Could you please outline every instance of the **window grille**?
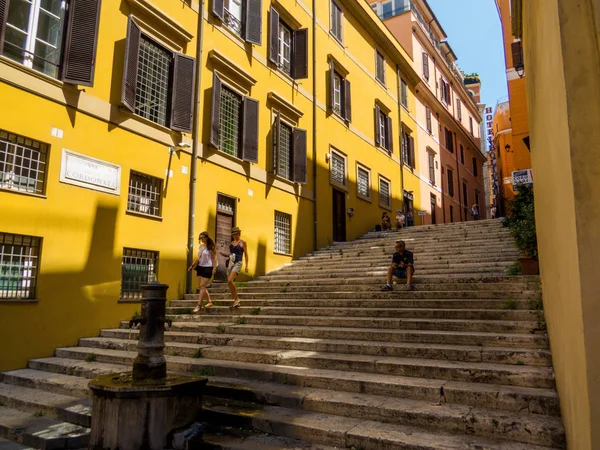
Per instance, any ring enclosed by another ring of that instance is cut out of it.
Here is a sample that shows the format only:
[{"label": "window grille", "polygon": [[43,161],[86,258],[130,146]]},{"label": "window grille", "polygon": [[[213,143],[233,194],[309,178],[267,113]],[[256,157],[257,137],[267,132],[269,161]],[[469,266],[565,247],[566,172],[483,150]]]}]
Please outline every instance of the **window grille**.
[{"label": "window grille", "polygon": [[379,192],[380,204],[381,204],[388,207],[391,205],[390,192],[390,186],[389,182],[381,178],[380,177],[379,184]]},{"label": "window grille", "polygon": [[129,211],[161,217],[161,202],[162,180],[157,178],[133,171],[131,171],[129,185],[128,204],[127,209]]},{"label": "window grille", "polygon": [[136,249],[124,248],[122,266],[121,289],[121,299],[141,299],[142,294],[141,290],[141,286],[156,280],[157,268],[158,252]]},{"label": "window grille", "polygon": [[291,215],[275,211],[274,242],[274,250],[276,253],[291,254]]},{"label": "window grille", "polygon": [[220,119],[221,128],[220,139],[221,139],[220,146],[221,151],[233,156],[238,157],[240,152],[240,139],[241,135],[240,130],[242,107],[242,97],[223,85],[221,92]]},{"label": "window grille", "polygon": [[0,188],[10,189],[17,191],[39,194],[43,194],[45,190],[46,167],[48,155],[49,146],[31,139],[0,130]]},{"label": "window grille", "polygon": [[135,113],[160,125],[166,126],[167,118],[171,65],[173,56],[172,53],[155,44],[155,43],[142,36],[140,43],[138,69],[135,104]]},{"label": "window grille", "polygon": [[342,102],[342,78],[339,74],[334,72],[334,84],[333,107],[333,111],[338,114],[342,116],[342,110],[341,106]]},{"label": "window grille", "polygon": [[332,151],[331,162],[331,175],[332,181],[341,185],[345,185],[345,177],[346,171],[345,164],[346,162],[344,157]]},{"label": "window grille", "polygon": [[292,127],[288,126],[287,124],[281,123],[279,129],[279,139],[277,163],[277,175],[285,178],[289,180],[293,179],[292,172],[291,156],[292,154]]},{"label": "window grille", "polygon": [[63,31],[65,2],[58,0],[21,0],[9,2],[3,54],[9,58],[52,77],[57,77],[61,53],[62,31]]},{"label": "window grille", "polygon": [[363,168],[359,167],[357,173],[357,178],[358,194],[364,197],[369,197],[370,193],[369,172]]},{"label": "window grille", "polygon": [[376,77],[378,81],[379,81],[383,84],[385,84],[385,60],[383,55],[378,51],[376,51]]},{"label": "window grille", "polygon": [[342,41],[342,13],[340,7],[333,1],[331,1],[331,33],[340,41]]},{"label": "window grille", "polygon": [[39,264],[40,244],[41,239],[37,237],[0,233],[0,298],[5,299],[35,299]]},{"label": "window grille", "polygon": [[279,24],[279,65],[282,70],[289,75],[291,74],[291,62],[292,40],[292,32],[288,26],[285,23],[281,22]]}]

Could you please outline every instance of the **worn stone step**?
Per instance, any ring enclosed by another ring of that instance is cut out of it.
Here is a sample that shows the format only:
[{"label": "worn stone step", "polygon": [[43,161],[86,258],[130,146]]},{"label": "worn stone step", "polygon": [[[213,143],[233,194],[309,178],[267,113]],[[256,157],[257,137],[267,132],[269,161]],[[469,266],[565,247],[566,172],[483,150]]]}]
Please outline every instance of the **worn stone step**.
[{"label": "worn stone step", "polygon": [[[414,253],[416,257],[459,257],[471,256],[475,258],[489,258],[492,253],[499,256],[518,255],[519,250],[510,243],[499,243],[493,246],[483,247],[482,248],[463,245],[455,248],[440,248],[440,242],[436,242],[431,244],[425,244],[406,241],[407,249]],[[382,242],[378,243],[371,243],[352,246],[345,248],[322,250],[317,251],[298,258],[295,262],[325,259],[329,259],[353,257],[359,256],[363,257],[390,256],[395,252],[395,242],[385,243]]]},{"label": "worn stone step", "polygon": [[[321,299],[325,301],[333,299],[399,299],[477,299],[500,299],[509,300],[526,299],[528,300],[539,299],[539,293],[532,291],[509,291],[505,292],[497,291],[420,291],[416,290],[408,291],[404,285],[396,285],[392,291],[384,291],[380,288],[371,292],[366,291],[360,292],[355,291],[348,287],[344,287],[340,286],[336,291],[326,292],[288,292],[286,288],[282,288],[279,292],[265,292],[261,293],[251,292],[239,292],[239,299],[265,299],[263,300],[292,298],[305,299]],[[229,299],[230,293],[226,292],[216,292],[210,294],[214,300]]]},{"label": "worn stone step", "polygon": [[[329,353],[276,350],[249,348],[236,348],[208,346],[200,349],[200,358],[192,358],[180,356],[167,356],[167,361],[171,361],[171,370],[181,372],[190,371],[190,365],[196,359],[219,359],[265,364],[360,372],[377,373],[388,375],[441,379],[466,382],[498,384],[527,387],[554,388],[553,370],[547,367],[516,365],[512,366],[499,364],[455,362],[432,360],[375,356],[369,355],[349,355]],[[131,364],[137,353],[118,350],[87,347],[68,347],[56,349],[55,353],[56,357],[89,360],[92,354],[95,361],[122,364]]]},{"label": "worn stone step", "polygon": [[[493,257],[500,259],[507,259],[514,258],[519,254],[517,249],[509,250],[505,249],[498,251],[476,252],[465,250],[461,252],[445,251],[440,252],[437,248],[423,248],[419,249],[411,249],[415,259],[424,262],[440,260],[448,260],[458,262],[468,262],[468,257],[473,260],[493,262],[497,260]],[[368,262],[384,259],[390,259],[394,253],[394,247],[375,246],[363,249],[358,248],[350,250],[336,251],[300,257],[292,262],[292,264],[304,265],[321,261],[348,261],[353,259]]]},{"label": "worn stone step", "polygon": [[[91,396],[91,391],[88,387],[90,379],[83,377],[26,368],[2,373],[0,373],[0,381],[4,383],[61,394],[73,396],[80,398],[86,398]],[[90,373],[90,376],[97,376]]]},{"label": "worn stone step", "polygon": [[[205,450],[254,450],[258,449],[265,450],[335,450],[338,448],[317,443],[264,433],[258,433],[250,432],[242,434],[234,435],[230,433],[205,433],[202,438],[202,448]],[[230,431],[228,427],[226,431]]]},{"label": "worn stone step", "polygon": [[0,438],[0,450],[35,450],[31,448],[32,447],[22,445],[5,439]]},{"label": "worn stone step", "polygon": [[[388,268],[391,263],[392,255],[388,257],[383,257],[364,262],[361,257],[344,260],[327,260],[316,262],[309,264],[293,264],[282,269],[278,272],[288,272],[297,270],[301,270],[306,273],[310,273],[319,270],[325,270],[329,272],[346,269],[353,269],[365,271],[383,268]],[[420,270],[426,270],[447,269],[449,266],[456,271],[471,269],[481,267],[482,263],[475,261],[471,261],[460,263],[436,259],[432,259],[424,261],[415,258],[415,267]],[[486,262],[485,267],[490,269],[495,268],[505,268],[514,265],[515,261],[510,259],[502,260],[497,259],[493,262]]]},{"label": "worn stone step", "polygon": [[[171,332],[167,332],[165,336],[168,352],[173,355],[177,352],[186,356],[194,356],[198,345],[202,346],[211,345],[222,346],[266,348],[284,350],[294,350],[404,357],[474,362],[487,362],[507,364],[521,364],[547,366],[551,365],[550,350],[450,345],[432,345],[424,346],[419,344],[372,341],[295,338],[291,338],[256,336],[244,336],[225,334],[218,334]],[[102,330],[100,338],[114,338],[128,343],[127,348],[132,352],[137,344],[138,332],[120,329]],[[179,347],[176,344],[186,344],[193,345],[190,349]],[[99,338],[84,338],[90,342]]]},{"label": "worn stone step", "polygon": [[80,449],[88,446],[90,434],[90,429],[82,426],[60,421],[30,413],[6,407],[0,405],[0,437],[32,448],[43,450],[66,449]]},{"label": "worn stone step", "polygon": [[[516,251],[514,243],[509,240],[496,242],[492,242],[480,239],[463,239],[460,237],[456,240],[431,240],[427,242],[416,240],[405,239],[407,249],[416,253],[418,252],[454,253],[454,250],[466,249],[465,251],[475,254],[483,255],[492,251]],[[317,250],[310,255],[315,256],[333,254],[342,254],[347,251],[382,251],[386,250],[393,251],[395,245],[394,241],[357,241],[359,242],[340,247],[328,248]]]},{"label": "worn stone step", "polygon": [[[421,271],[415,274],[415,280],[427,280],[443,278],[446,279],[464,279],[469,278],[482,280],[494,278],[501,278],[510,277],[506,271],[496,272],[481,272],[459,273],[424,273]],[[371,271],[360,274],[358,278],[355,271],[351,276],[347,276],[336,273],[331,274],[327,273],[319,273],[310,278],[312,280],[342,279],[354,278],[355,279],[370,279],[385,280],[387,271]],[[276,275],[280,270],[276,270],[264,276],[260,277],[260,280],[266,282],[273,281],[277,282],[299,280],[307,280],[308,278],[300,274],[290,274]]]},{"label": "worn stone step", "polygon": [[272,432],[294,438],[307,439],[342,448],[386,449],[431,450],[443,448],[449,450],[463,450],[471,448],[481,448],[499,450],[540,450],[544,447],[530,445],[463,434],[453,434],[399,425],[300,410],[246,403],[234,406],[215,405],[206,405],[205,412],[211,421],[267,432]]},{"label": "worn stone step", "polygon": [[[425,269],[417,267],[419,277],[428,275],[435,276],[451,276],[464,277],[469,275],[492,276],[498,276],[507,275],[507,271],[509,264],[505,267],[492,267],[480,266],[472,268],[460,268],[462,269],[449,268]],[[320,277],[345,277],[368,276],[376,276],[380,277],[386,275],[389,264],[380,269],[378,268],[372,268],[357,270],[340,269],[335,271],[313,271],[315,276]],[[299,269],[289,272],[284,270],[275,271],[268,274],[271,277],[290,277],[294,275],[298,275],[304,279],[312,278],[313,274],[309,277],[308,275]]]},{"label": "worn stone step", "polygon": [[[235,379],[237,384],[250,380],[305,387],[406,398],[438,402],[452,403],[489,408],[507,411],[559,416],[560,410],[557,392],[549,389],[474,383],[377,374],[318,369],[313,368],[309,371],[300,367],[267,365],[235,361],[204,359],[194,359],[178,357],[172,359],[178,361],[177,365],[169,365],[169,370],[177,369],[181,371],[209,377],[208,392],[218,395],[212,388],[212,380]],[[31,360],[30,366],[55,376],[68,373],[77,373],[79,377],[93,378],[100,373],[116,373],[129,370],[129,366],[95,362],[90,362],[74,359],[53,357]],[[73,376],[63,375],[71,378],[63,380],[65,386],[70,386]],[[81,388],[81,381],[73,385],[73,393]],[[55,387],[55,383],[50,385],[51,390]]]}]

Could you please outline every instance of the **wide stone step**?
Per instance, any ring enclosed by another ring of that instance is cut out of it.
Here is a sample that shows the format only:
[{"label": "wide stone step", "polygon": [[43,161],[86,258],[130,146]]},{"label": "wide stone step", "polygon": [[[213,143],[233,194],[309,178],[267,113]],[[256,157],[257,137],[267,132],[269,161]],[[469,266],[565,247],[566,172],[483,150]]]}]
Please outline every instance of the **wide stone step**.
[{"label": "wide stone step", "polygon": [[[202,346],[217,346],[248,347],[268,349],[293,350],[372,355],[474,362],[481,362],[551,366],[551,356],[549,350],[491,347],[448,345],[432,345],[424,346],[420,344],[404,343],[393,343],[374,341],[271,337],[263,336],[242,336],[230,334],[202,334],[179,332],[167,332],[165,336],[166,342],[166,352],[172,355],[187,356],[199,356],[198,349]],[[92,346],[109,349],[106,338],[118,339],[122,349],[131,351],[135,350],[139,334],[136,330],[108,329],[102,330],[100,338],[85,338],[79,344],[83,346]],[[177,344],[186,344],[189,346],[181,346]]]},{"label": "wide stone step", "polygon": [[[390,264],[383,266],[363,269],[359,270],[353,269],[347,269],[343,267],[336,270],[312,270],[309,274],[299,268],[289,271],[284,269],[268,273],[269,277],[278,277],[282,276],[289,277],[296,275],[304,279],[309,279],[313,277],[320,278],[335,277],[378,276],[378,277],[385,276]],[[419,276],[427,275],[436,276],[454,276],[463,277],[471,275],[490,276],[499,276],[506,275],[510,264],[505,267],[494,267],[478,266],[474,268],[445,268],[427,269],[416,267]]]},{"label": "wide stone step", "polygon": [[90,434],[90,429],[82,426],[61,421],[6,407],[0,405],[0,437],[32,448],[43,450],[66,449],[80,449],[88,446]]},{"label": "wide stone step", "polygon": [[[338,263],[325,265],[319,265],[299,266],[293,265],[280,270],[276,273],[283,274],[303,273],[307,278],[316,273],[325,272],[329,274],[340,273],[352,273],[356,276],[365,273],[381,271],[387,271],[390,265],[391,261],[383,261],[379,263],[371,265],[365,265],[359,262],[352,264],[342,264]],[[415,263],[415,270],[424,273],[459,273],[500,272],[504,272],[515,263],[509,261],[507,262],[499,262],[482,265],[478,264],[429,264],[425,266]]]},{"label": "wide stone step", "polygon": [[[497,439],[463,434],[451,434],[433,430],[426,430],[419,428],[340,416],[271,406],[245,404],[227,406],[216,404],[206,406],[206,414],[212,421],[250,429],[255,429],[265,432],[273,432],[290,437],[301,439],[307,439],[342,448],[387,449],[425,450],[444,449],[463,450],[471,448],[514,450],[531,450],[545,448],[538,446],[534,446]],[[467,431],[467,420],[461,427]],[[560,443],[554,448],[561,448]]]},{"label": "wide stone step", "polygon": [[[396,299],[400,300],[407,299],[500,299],[507,301],[520,299],[533,300],[539,298],[539,293],[532,291],[508,291],[504,292],[498,291],[407,291],[404,285],[396,285],[393,291],[384,291],[380,288],[372,291],[355,291],[348,287],[338,287],[337,291],[323,292],[288,292],[285,287],[278,292],[239,292],[239,299],[261,299],[265,300],[276,299],[320,299],[326,302],[333,299]],[[215,300],[230,299],[230,292],[215,292],[210,295]]]},{"label": "wide stone step", "polygon": [[[21,386],[33,389],[37,389],[49,392],[82,398],[86,398],[91,396],[91,391],[88,387],[90,380],[85,377],[26,368],[7,372],[0,374],[0,379],[3,383]],[[96,375],[90,372],[90,377],[95,377]],[[119,366],[122,371],[124,367]]]},{"label": "wide stone step", "polygon": [[[234,348],[213,346],[200,349],[200,358],[237,361],[264,364],[359,372],[376,373],[387,375],[449,380],[467,382],[498,384],[527,387],[554,388],[553,372],[551,368],[519,365],[512,366],[497,364],[457,362],[406,358],[384,357],[368,355],[349,355],[315,352],[288,351],[248,348]],[[137,353],[110,349],[72,347],[56,349],[56,357],[89,360],[121,364],[131,364]],[[195,358],[179,356],[167,356],[167,360],[171,363],[171,370],[179,372],[194,372],[189,369]]]},{"label": "wide stone step", "polygon": [[[379,254],[370,256],[366,255],[344,255],[334,257],[328,257],[300,260],[295,261],[287,268],[296,267],[308,268],[312,266],[328,266],[333,267],[338,264],[350,265],[358,267],[368,267],[383,264],[390,264],[392,259],[392,254]],[[488,264],[492,265],[497,262],[502,262],[512,264],[516,262],[517,257],[513,255],[498,255],[493,253],[482,257],[467,255],[457,257],[453,255],[450,257],[447,255],[430,255],[430,256],[418,254],[414,256],[415,265],[422,267],[453,264],[451,265],[476,264]]]},{"label": "wide stone step", "polygon": [[202,437],[202,448],[206,450],[254,450],[258,449],[265,450],[337,450],[337,448],[317,443],[313,443],[308,441],[269,434],[257,432],[253,430],[248,430],[245,434],[239,428],[233,432],[226,424],[223,427],[224,433],[219,428],[218,432],[212,432],[205,433]]},{"label": "wide stone step", "polygon": [[30,447],[23,445],[4,439],[0,438],[0,450],[31,450],[31,447]]},{"label": "wide stone step", "polygon": [[[221,389],[218,383],[222,383],[224,379],[233,379],[238,387],[247,385],[249,380],[273,383],[277,385],[305,387],[357,393],[380,395],[397,398],[409,398],[431,402],[451,403],[496,409],[506,411],[556,416],[560,416],[560,407],[556,391],[548,389],[487,384],[384,375],[379,374],[317,369],[313,368],[309,371],[304,368],[258,364],[224,360],[177,358],[178,361],[191,361],[186,367],[180,364],[175,368],[186,372],[208,377],[207,394],[214,395],[224,395],[220,390],[214,391],[213,382],[217,383],[217,389]],[[39,373],[49,373],[53,376],[64,376],[64,386],[72,387],[72,392],[79,392],[81,396],[89,395],[80,391],[82,382],[72,383],[74,377],[61,374],[77,372],[79,376],[91,379],[99,373],[116,373],[130,370],[128,366],[53,357],[34,360],[29,365],[40,369]],[[53,389],[58,385],[54,384],[45,387]],[[236,395],[244,396],[243,390]]]},{"label": "wide stone step", "polygon": [[[438,252],[438,254],[447,253],[466,248],[469,253],[483,255],[490,252],[508,250],[516,250],[515,244],[512,240],[498,241],[491,241],[483,239],[471,239],[465,240],[458,236],[456,239],[447,241],[439,240],[432,240],[427,242],[405,239],[407,249],[414,253],[423,252]],[[355,243],[344,246],[339,246],[317,250],[310,255],[314,256],[338,253],[342,254],[347,251],[387,249],[392,251],[395,245],[395,241],[357,241]]]}]

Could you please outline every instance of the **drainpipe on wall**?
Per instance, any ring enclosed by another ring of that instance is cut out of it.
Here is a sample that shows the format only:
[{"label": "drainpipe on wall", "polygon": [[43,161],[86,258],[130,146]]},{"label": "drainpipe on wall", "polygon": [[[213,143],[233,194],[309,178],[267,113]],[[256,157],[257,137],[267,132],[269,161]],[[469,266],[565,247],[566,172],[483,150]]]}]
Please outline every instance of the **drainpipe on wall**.
[{"label": "drainpipe on wall", "polygon": [[[461,194],[462,188],[462,183],[460,177],[458,155],[459,146],[456,145],[454,154],[456,159],[457,181],[459,208],[460,220],[463,221],[463,211],[461,199],[462,193]],[[459,144],[458,143],[456,133],[453,133],[454,137],[454,144]],[[465,221],[467,219],[465,216]]]},{"label": "drainpipe on wall", "polygon": [[[194,105],[192,137],[193,141],[190,174],[188,224],[188,233],[187,264],[186,269],[192,265],[194,258],[195,218],[196,196],[197,172],[197,161],[199,152],[200,140],[200,125],[199,121],[201,98],[201,83],[203,47],[204,8],[205,4],[205,0],[201,0],[197,31],[198,36],[196,54],[195,105]],[[192,273],[186,270],[186,293],[192,293]]]},{"label": "drainpipe on wall", "polygon": [[317,250],[318,241],[317,236],[317,215],[318,211],[317,204],[317,170],[318,166],[317,161],[317,96],[316,83],[317,73],[316,66],[317,62],[316,51],[316,35],[317,27],[316,16],[317,10],[316,6],[317,0],[312,0],[312,30],[313,36],[312,47],[313,59],[312,63],[313,93],[313,134],[312,138],[313,144],[313,212],[314,218],[313,241],[313,250]]},{"label": "drainpipe on wall", "polygon": [[403,141],[402,118],[401,93],[401,76],[399,66],[399,64],[396,64],[397,81],[398,93],[397,91],[398,99],[399,129],[400,129],[400,147],[399,145],[400,153],[400,175],[402,202],[402,209],[404,210],[405,207],[404,202],[404,188],[403,165],[403,149],[402,145]]}]

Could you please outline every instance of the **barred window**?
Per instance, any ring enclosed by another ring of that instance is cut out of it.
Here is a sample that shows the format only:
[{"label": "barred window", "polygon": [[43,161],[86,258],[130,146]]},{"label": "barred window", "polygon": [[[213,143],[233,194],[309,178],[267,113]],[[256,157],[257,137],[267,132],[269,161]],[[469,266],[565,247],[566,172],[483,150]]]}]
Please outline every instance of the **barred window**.
[{"label": "barred window", "polygon": [[142,34],[140,43],[139,54],[137,83],[135,99],[135,113],[160,125],[167,126],[167,119],[171,67],[173,57],[172,52],[168,51],[146,38]]},{"label": "barred window", "polygon": [[220,139],[220,150],[235,157],[239,157],[241,148],[240,144],[241,132],[242,97],[228,88],[223,86],[221,90],[220,119],[221,128]]},{"label": "barred window", "polygon": [[161,217],[161,203],[162,181],[161,179],[133,171],[131,171],[130,176],[128,200],[127,210],[129,211]]},{"label": "barred window", "polygon": [[280,123],[279,130],[278,155],[277,156],[277,175],[290,180],[293,178],[291,161],[292,157],[292,133],[293,135],[292,127],[284,123]]},{"label": "barred window", "polygon": [[387,207],[391,207],[391,202],[390,193],[391,191],[390,186],[390,182],[380,176],[379,183],[379,195],[380,205]]},{"label": "barred window", "polygon": [[370,197],[370,173],[366,170],[361,167],[358,167],[357,174],[357,185],[358,195],[364,197]]},{"label": "barred window", "polygon": [[0,299],[35,299],[39,264],[40,247],[41,239],[37,237],[0,233]]},{"label": "barred window", "polygon": [[344,157],[335,152],[331,152],[331,178],[333,182],[345,186],[346,184],[346,161]]},{"label": "barred window", "polygon": [[121,299],[141,299],[142,294],[140,286],[156,280],[157,272],[158,252],[128,248],[124,248],[122,264],[121,289]]},{"label": "barred window", "polygon": [[290,254],[291,252],[291,215],[276,211],[275,211],[274,234],[274,249],[275,253]]},{"label": "barred window", "polygon": [[9,189],[17,191],[39,194],[44,194],[45,190],[46,168],[48,157],[49,145],[2,130],[0,130],[0,188]]}]

